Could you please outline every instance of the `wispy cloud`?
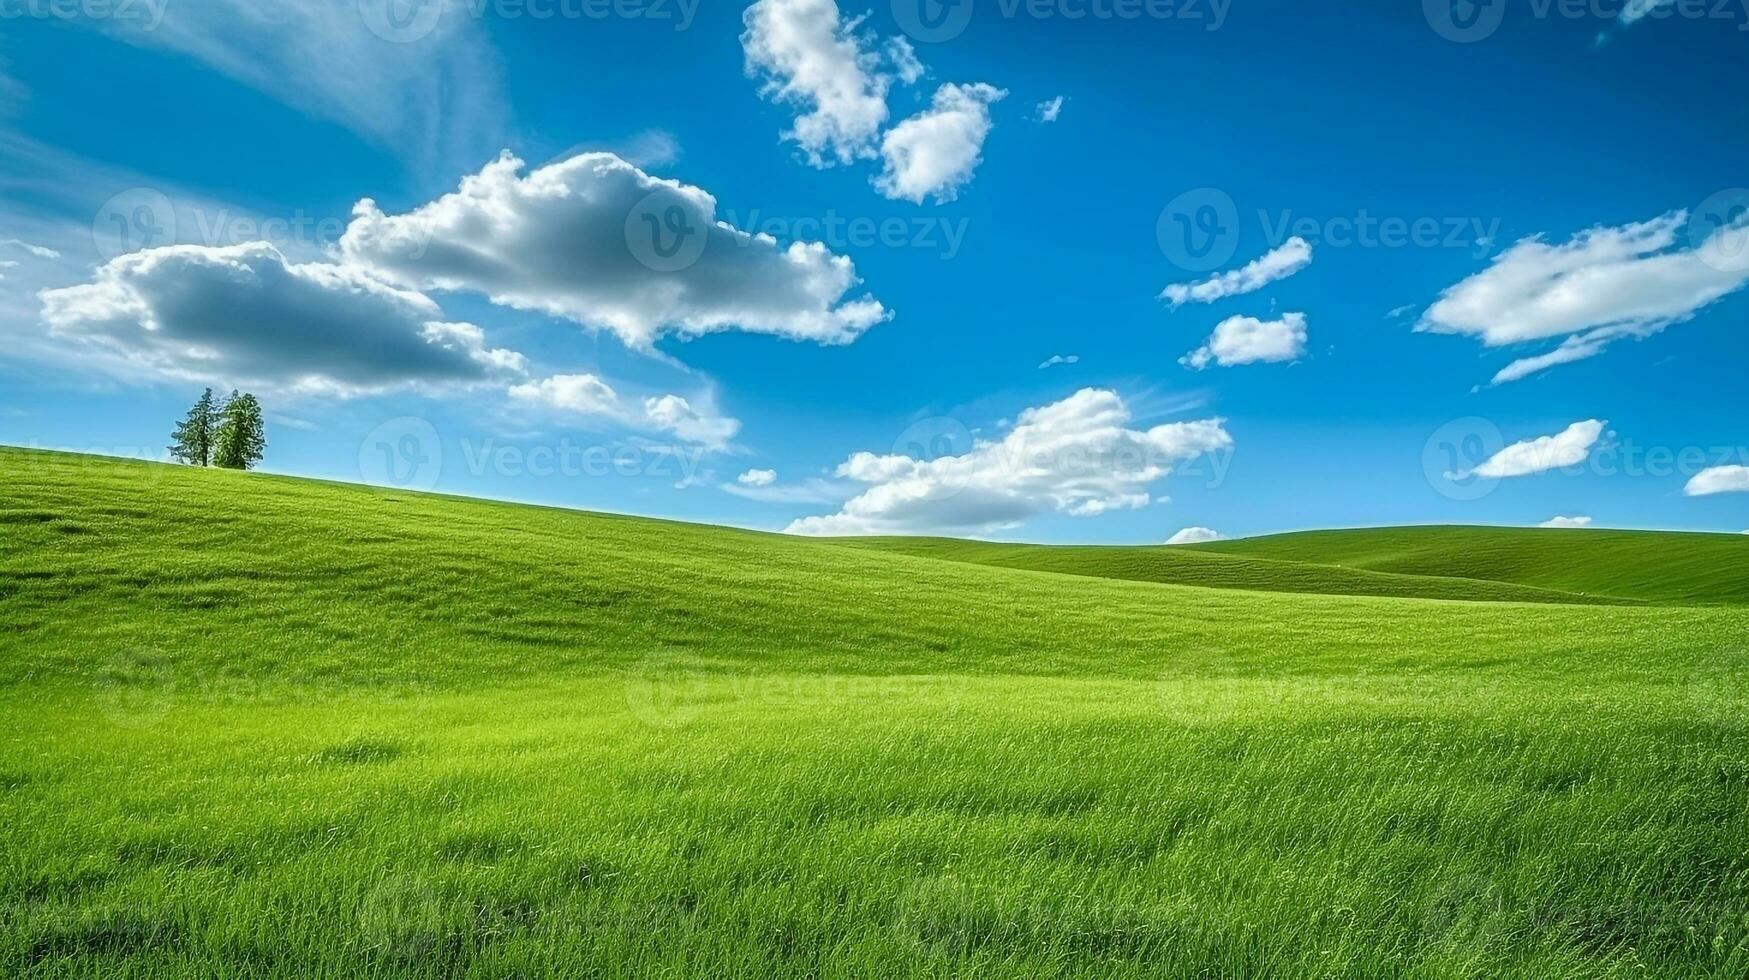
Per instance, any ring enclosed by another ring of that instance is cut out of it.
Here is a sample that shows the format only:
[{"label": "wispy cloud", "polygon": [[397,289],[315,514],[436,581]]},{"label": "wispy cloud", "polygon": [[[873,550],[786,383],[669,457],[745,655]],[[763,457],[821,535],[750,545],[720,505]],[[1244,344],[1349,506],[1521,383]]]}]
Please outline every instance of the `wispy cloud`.
[{"label": "wispy cloud", "polygon": [[198,3],[169,3],[155,27],[138,18],[111,18],[98,23],[111,34],[131,44],[176,52],[317,118],[335,121],[379,145],[405,154],[420,167],[447,171],[464,162],[475,163],[503,145],[508,125],[508,106],[501,93],[499,63],[479,18],[469,15],[465,0],[445,0],[428,33],[402,38],[371,30],[371,17],[398,0],[204,0]]},{"label": "wispy cloud", "polygon": [[1170,284],[1162,292],[1159,297],[1176,307],[1188,302],[1209,303],[1225,298],[1254,292],[1273,282],[1289,277],[1309,266],[1313,257],[1313,247],[1303,238],[1293,237],[1283,244],[1244,266],[1198,282]]}]

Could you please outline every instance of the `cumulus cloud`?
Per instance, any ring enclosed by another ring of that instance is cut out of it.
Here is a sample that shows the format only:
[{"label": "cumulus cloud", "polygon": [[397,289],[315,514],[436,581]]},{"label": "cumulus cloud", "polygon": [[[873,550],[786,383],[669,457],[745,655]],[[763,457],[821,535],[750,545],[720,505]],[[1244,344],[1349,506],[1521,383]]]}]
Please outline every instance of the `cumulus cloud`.
[{"label": "cumulus cloud", "polygon": [[1689,496],[1702,496],[1732,492],[1749,492],[1749,466],[1735,465],[1726,465],[1704,469],[1689,480],[1685,487],[1684,493]]},{"label": "cumulus cloud", "polygon": [[[773,101],[805,110],[783,136],[797,143],[814,166],[821,167],[873,157],[876,138],[888,119],[887,93],[890,81],[881,71],[881,57],[870,48],[870,40],[856,33],[859,22],[844,22],[834,0],[760,0],[744,11],[741,41],[749,74],[765,81],[761,94]],[[922,69],[908,43],[890,50],[898,56],[901,76],[919,77]]]},{"label": "cumulus cloud", "polygon": [[1247,265],[1198,282],[1170,284],[1162,292],[1159,297],[1176,307],[1188,302],[1211,303],[1224,298],[1253,292],[1271,283],[1291,276],[1309,265],[1313,257],[1313,247],[1304,239],[1296,236]]},{"label": "cumulus cloud", "polygon": [[1035,111],[1035,117],[1038,122],[1051,123],[1058,120],[1065,101],[1065,97],[1058,96],[1037,104]]},{"label": "cumulus cloud", "polygon": [[1208,341],[1201,347],[1180,359],[1180,363],[1195,370],[1202,370],[1212,362],[1226,367],[1253,363],[1293,361],[1303,353],[1307,338],[1306,316],[1302,313],[1286,313],[1279,320],[1266,321],[1244,316],[1233,316],[1219,323]]},{"label": "cumulus cloud", "polygon": [[738,484],[745,487],[769,487],[777,481],[777,474],[775,470],[767,469],[751,469],[742,473],[737,479]]},{"label": "cumulus cloud", "polygon": [[1461,479],[1471,474],[1487,478],[1503,478],[1530,475],[1574,465],[1584,461],[1601,437],[1607,423],[1599,420],[1587,420],[1574,423],[1558,434],[1522,441],[1506,447],[1472,470],[1450,475],[1455,479]]},{"label": "cumulus cloud", "polygon": [[356,268],[342,264],[290,262],[271,244],[257,242],[225,247],[181,245],[129,253],[99,267],[91,284],[42,291],[43,317],[54,337],[84,344],[133,370],[160,376],[349,395],[401,387],[481,383],[515,376],[525,369],[521,354],[488,347],[478,326],[444,321],[440,308],[426,296],[389,285]]},{"label": "cumulus cloud", "polygon": [[558,316],[614,332],[631,347],[648,348],[666,330],[689,335],[734,329],[826,343],[847,343],[889,315],[873,297],[845,298],[860,283],[850,259],[833,255],[823,244],[795,242],[786,247],[767,235],[746,233],[715,219],[716,199],[700,188],[652,177],[610,153],[587,153],[523,174],[524,162],[507,153],[461,183],[459,190],[404,215],[387,216],[371,200],[360,202],[340,244],[346,258],[412,289],[475,290],[501,305]]},{"label": "cumulus cloud", "polygon": [[837,468],[836,477],[867,486],[832,515],[795,520],[786,530],[794,534],[828,535],[985,533],[1016,526],[1034,515],[1053,511],[1080,517],[1145,506],[1152,501],[1151,487],[1179,464],[1204,453],[1229,448],[1233,444],[1220,419],[1158,425],[1146,430],[1130,429],[1131,411],[1122,398],[1109,390],[1084,389],[1059,402],[1026,410],[1002,439],[976,441],[965,454],[924,460],[899,454],[856,453]]},{"label": "cumulus cloud", "polygon": [[954,200],[962,187],[970,181],[982,159],[983,144],[992,128],[990,106],[1005,97],[1008,92],[983,83],[959,85],[944,84],[936,91],[930,108],[895,125],[882,139],[883,172],[875,179],[876,186],[886,197],[920,203],[932,196],[938,203]]},{"label": "cumulus cloud", "polygon": [[1170,537],[1165,543],[1171,545],[1202,543],[1221,540],[1223,536],[1210,528],[1198,526],[1190,526],[1182,529]]},{"label": "cumulus cloud", "polygon": [[1558,528],[1575,529],[1591,527],[1593,520],[1590,516],[1557,516],[1539,524],[1539,528]]},{"label": "cumulus cloud", "polygon": [[1705,240],[1683,249],[1677,243],[1689,215],[1679,210],[1645,222],[1586,230],[1564,243],[1551,245],[1536,237],[1524,239],[1494,258],[1490,267],[1445,290],[1423,316],[1418,330],[1476,336],[1489,348],[1562,339],[1552,351],[1515,360],[1497,373],[1492,382],[1501,385],[1553,366],[1596,356],[1617,339],[1650,336],[1749,283],[1749,263],[1741,261],[1739,252],[1749,245],[1749,215],[1712,231]]},{"label": "cumulus cloud", "polygon": [[612,385],[592,373],[553,376],[512,386],[507,392],[513,404],[550,411],[580,420],[614,423],[670,436],[711,449],[725,449],[742,427],[738,420],[696,407],[684,396],[668,394],[639,398],[621,395]]}]

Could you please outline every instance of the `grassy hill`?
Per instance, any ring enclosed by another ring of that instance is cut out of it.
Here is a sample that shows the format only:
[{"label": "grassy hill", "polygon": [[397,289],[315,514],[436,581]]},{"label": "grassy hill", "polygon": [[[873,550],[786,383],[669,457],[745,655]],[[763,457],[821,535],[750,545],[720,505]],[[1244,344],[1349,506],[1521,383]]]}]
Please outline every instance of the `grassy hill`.
[{"label": "grassy hill", "polygon": [[1298,533],[1185,546],[1050,546],[902,537],[847,539],[846,545],[949,561],[1133,581],[1263,591],[1427,598],[1482,601],[1606,604],[1749,605],[1749,535],[1465,527],[1415,527]]},{"label": "grassy hill", "polygon": [[26,976],[400,976],[691,975],[1730,976],[1749,970],[1749,691],[1749,609],[1730,606],[1735,571],[1671,573],[1672,553],[1695,536],[1653,537],[1581,582],[1562,551],[1542,566],[1437,562],[1434,544],[1411,560],[1398,545],[1266,555],[1196,549],[1006,551],[967,543],[823,541],[243,474],[0,449],[0,915],[0,974]]},{"label": "grassy hill", "polygon": [[1403,575],[1457,577],[1601,598],[1676,604],[1749,604],[1749,535],[1682,533],[1640,531],[1463,527],[1411,527],[1367,530],[1307,532],[1189,546],[1195,552],[1333,566],[1352,571]]}]

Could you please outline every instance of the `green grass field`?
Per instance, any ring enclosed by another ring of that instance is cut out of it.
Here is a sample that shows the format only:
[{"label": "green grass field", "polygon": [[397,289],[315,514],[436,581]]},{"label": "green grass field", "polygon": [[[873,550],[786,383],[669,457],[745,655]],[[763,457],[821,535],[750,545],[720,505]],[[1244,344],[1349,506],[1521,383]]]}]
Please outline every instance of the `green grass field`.
[{"label": "green grass field", "polygon": [[1440,528],[1320,533],[1176,548],[1039,548],[925,540],[823,541],[217,471],[0,449],[0,916],[0,975],[42,977],[754,976],[1667,977],[1749,975],[1749,536]]}]

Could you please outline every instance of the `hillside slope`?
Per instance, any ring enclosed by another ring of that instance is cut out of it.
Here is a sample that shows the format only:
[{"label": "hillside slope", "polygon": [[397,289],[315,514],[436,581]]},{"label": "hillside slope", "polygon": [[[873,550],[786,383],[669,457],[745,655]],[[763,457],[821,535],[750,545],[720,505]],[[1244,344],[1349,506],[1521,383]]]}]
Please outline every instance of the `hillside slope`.
[{"label": "hillside slope", "polygon": [[[409,680],[445,683],[621,668],[651,656],[680,657],[721,668],[1156,676],[1161,671],[1271,661],[1297,651],[1299,669],[1446,670],[1463,663],[1516,658],[1563,671],[1588,660],[1613,669],[1622,665],[1601,653],[1597,638],[1663,637],[1674,622],[1687,623],[1674,657],[1714,648],[1732,635],[1737,616],[1695,617],[1660,610],[1529,604],[1441,603],[1435,616],[1423,600],[1304,594],[1276,595],[994,568],[837,542],[229,472],[3,449],[0,464],[10,476],[0,494],[0,621],[13,654],[0,659],[0,681],[89,670],[95,652],[134,645],[236,672],[294,679]],[[1284,564],[1274,584],[1248,568],[1247,587],[1292,586],[1304,570]],[[1491,586],[1494,598],[1530,594]]]},{"label": "hillside slope", "polygon": [[1665,603],[1749,605],[1749,535],[1633,531],[1442,526],[1305,532],[1187,546],[1191,552],[1283,560],[1388,574],[1450,576],[1600,597]]},{"label": "hillside slope", "polygon": [[1275,592],[1438,599],[1491,602],[1525,602],[1578,604],[1639,604],[1638,599],[1595,596],[1519,584],[1424,572],[1404,573],[1344,567],[1296,559],[1211,552],[1173,546],[1057,546],[993,543],[937,538],[884,537],[843,540],[844,545],[949,561],[1091,577],[1212,588]]},{"label": "hillside slope", "polygon": [[1529,594],[1501,583],[1445,583],[1174,549],[1169,558],[1213,583],[1229,568],[1248,588],[1209,588],[998,566],[869,546],[245,474],[0,449],[0,977],[58,978],[797,977],[1688,977],[1749,975],[1749,648],[1749,608],[1417,599],[1250,590],[1329,582]]}]

